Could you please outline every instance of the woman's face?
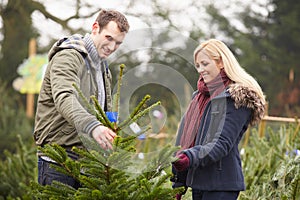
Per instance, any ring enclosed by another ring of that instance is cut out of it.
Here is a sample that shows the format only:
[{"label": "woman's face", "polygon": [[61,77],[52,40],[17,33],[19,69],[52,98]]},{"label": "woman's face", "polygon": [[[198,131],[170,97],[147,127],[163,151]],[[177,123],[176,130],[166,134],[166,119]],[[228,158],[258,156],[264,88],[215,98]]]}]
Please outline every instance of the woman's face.
[{"label": "woman's face", "polygon": [[220,68],[221,70],[222,66],[218,66],[214,59],[213,61],[208,55],[207,55],[205,50],[201,50],[196,56],[195,63],[195,67],[197,71],[201,76],[204,80],[205,83],[208,83],[214,79],[220,72]]}]

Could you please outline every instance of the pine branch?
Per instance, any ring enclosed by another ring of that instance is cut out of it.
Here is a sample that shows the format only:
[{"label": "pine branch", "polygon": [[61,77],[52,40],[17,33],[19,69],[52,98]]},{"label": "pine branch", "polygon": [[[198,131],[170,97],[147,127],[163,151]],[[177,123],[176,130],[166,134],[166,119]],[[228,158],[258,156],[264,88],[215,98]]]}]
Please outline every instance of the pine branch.
[{"label": "pine branch", "polygon": [[[125,65],[123,64],[120,65],[120,69],[117,85],[117,89],[116,98],[114,100],[113,112],[118,112],[119,114],[119,110],[120,96],[120,91],[122,83],[123,69],[124,71]],[[117,121],[118,123],[118,120]]]},{"label": "pine branch", "polygon": [[53,145],[46,144],[44,148],[40,147],[38,147],[39,150],[48,156],[53,160],[59,163],[64,163],[64,162],[67,158],[67,154],[64,149],[60,146],[56,144],[51,144]]},{"label": "pine branch", "polygon": [[73,195],[74,196],[76,192],[76,190],[70,186],[67,185],[53,180],[52,185],[50,185],[42,186],[37,183],[32,182],[31,185],[32,188],[34,188],[33,191],[35,195],[35,197],[38,197],[38,199],[49,199],[49,197],[53,197],[50,199],[74,199]]},{"label": "pine branch", "polygon": [[100,182],[101,178],[100,180],[99,177],[84,176],[82,175],[81,174],[80,179],[81,184],[82,184],[88,188],[92,190],[96,190],[101,188],[99,187],[103,184],[101,180]]},{"label": "pine branch", "polygon": [[79,154],[81,163],[84,167],[90,167],[95,163],[96,163],[96,167],[106,166],[107,160],[107,159],[102,152],[103,152],[103,150],[99,152],[94,150],[87,151],[85,150],[74,147],[73,150],[75,153]]},{"label": "pine branch", "polygon": [[145,95],[144,97],[135,108],[126,120],[123,121],[119,126],[120,129],[128,125],[132,118],[134,118],[135,115],[140,111],[142,107],[146,102],[147,101],[151,98],[150,95]]},{"label": "pine branch", "polygon": [[100,114],[103,120],[101,122],[104,126],[108,127],[113,130],[115,130],[115,129],[112,123],[110,122],[105,113],[99,104],[99,103],[95,96],[91,96],[91,98],[93,101],[97,110]]},{"label": "pine branch", "polygon": [[126,123],[121,123],[123,124],[119,125],[119,129],[121,129],[125,127],[125,126],[129,126],[127,125],[137,121],[140,118],[146,114],[150,112],[151,108],[152,109],[156,106],[157,106],[161,104],[159,100],[158,102],[155,103],[143,110],[135,114],[132,118],[128,118],[128,119]]}]

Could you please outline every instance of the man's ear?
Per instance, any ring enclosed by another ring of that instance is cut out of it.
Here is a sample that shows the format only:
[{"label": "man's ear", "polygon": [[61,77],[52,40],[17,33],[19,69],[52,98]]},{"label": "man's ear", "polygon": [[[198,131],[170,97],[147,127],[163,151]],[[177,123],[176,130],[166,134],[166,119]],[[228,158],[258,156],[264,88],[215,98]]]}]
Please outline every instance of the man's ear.
[{"label": "man's ear", "polygon": [[96,34],[99,33],[100,27],[98,23],[96,22],[94,22],[92,26],[92,34]]}]

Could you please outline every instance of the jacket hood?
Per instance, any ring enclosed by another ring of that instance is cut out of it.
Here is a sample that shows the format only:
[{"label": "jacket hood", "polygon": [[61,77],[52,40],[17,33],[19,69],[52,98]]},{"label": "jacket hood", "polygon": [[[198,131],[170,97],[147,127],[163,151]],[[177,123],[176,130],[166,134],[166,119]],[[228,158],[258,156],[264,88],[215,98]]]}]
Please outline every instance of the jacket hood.
[{"label": "jacket hood", "polygon": [[227,91],[228,91],[232,99],[233,99],[235,103],[235,107],[238,108],[243,106],[249,108],[253,111],[252,116],[250,123],[252,125],[256,124],[263,118],[265,110],[265,104],[255,91],[250,89],[249,87],[246,87],[235,83],[230,85]]},{"label": "jacket hood", "polygon": [[60,51],[64,49],[75,49],[79,52],[84,55],[87,55],[88,53],[83,40],[83,36],[78,34],[76,34],[69,37],[66,37],[59,40],[53,45],[49,52],[48,56],[49,62],[55,54]]}]

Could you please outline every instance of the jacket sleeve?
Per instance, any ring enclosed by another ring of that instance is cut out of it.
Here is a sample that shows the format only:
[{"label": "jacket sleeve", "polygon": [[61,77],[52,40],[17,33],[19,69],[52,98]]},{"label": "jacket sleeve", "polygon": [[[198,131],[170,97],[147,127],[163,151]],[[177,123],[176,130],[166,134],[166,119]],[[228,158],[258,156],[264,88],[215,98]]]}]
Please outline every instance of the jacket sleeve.
[{"label": "jacket sleeve", "polygon": [[232,99],[228,98],[226,105],[226,110],[221,117],[220,121],[213,124],[218,124],[218,126],[215,133],[206,133],[208,138],[211,134],[213,137],[209,142],[202,145],[197,145],[191,148],[184,151],[190,159],[190,167],[195,168],[199,167],[204,167],[220,160],[227,155],[231,150],[235,144],[242,133],[247,129],[251,115],[251,110],[245,107],[241,107],[237,109],[234,107],[234,103]]},{"label": "jacket sleeve", "polygon": [[52,93],[56,108],[58,111],[67,121],[75,126],[78,132],[82,132],[90,134],[93,129],[101,123],[92,115],[85,110],[78,100],[75,89],[72,85],[74,83],[80,86],[80,81],[78,75],[80,67],[84,66],[84,60],[81,54],[74,50],[64,50],[59,52],[53,57],[52,61],[54,60],[56,61],[51,63],[52,65],[50,74]]}]

